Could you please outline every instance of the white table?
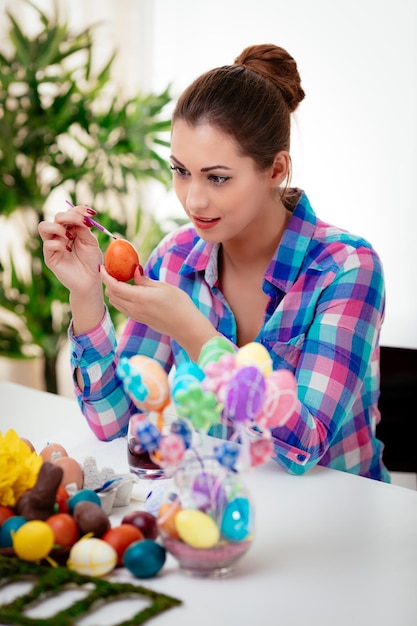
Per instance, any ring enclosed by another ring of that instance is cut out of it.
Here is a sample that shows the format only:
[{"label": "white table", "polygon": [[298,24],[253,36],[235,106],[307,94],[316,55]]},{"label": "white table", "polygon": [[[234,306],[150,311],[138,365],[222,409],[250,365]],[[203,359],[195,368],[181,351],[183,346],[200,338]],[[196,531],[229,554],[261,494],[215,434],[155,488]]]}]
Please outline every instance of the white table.
[{"label": "white table", "polygon": [[[138,581],[124,569],[116,570],[117,581],[135,582],[181,599],[184,604],[150,620],[152,626],[178,625],[183,626],[301,626],[417,626],[417,492],[319,467],[302,477],[292,477],[272,462],[246,475],[254,501],[257,521],[255,542],[230,578],[219,580],[189,578],[178,572],[175,560],[169,559],[157,578]],[[124,440],[107,443],[98,442],[88,428],[75,401],[10,383],[0,382],[0,432],[13,428],[21,436],[30,439],[38,451],[48,442],[55,441],[64,445],[69,454],[81,462],[89,455],[95,456],[99,465],[109,465],[119,472],[128,471]],[[113,525],[117,525],[126,508],[111,518]],[[149,490],[147,482],[142,480],[139,489]],[[138,508],[138,500],[133,500],[130,507]]]}]

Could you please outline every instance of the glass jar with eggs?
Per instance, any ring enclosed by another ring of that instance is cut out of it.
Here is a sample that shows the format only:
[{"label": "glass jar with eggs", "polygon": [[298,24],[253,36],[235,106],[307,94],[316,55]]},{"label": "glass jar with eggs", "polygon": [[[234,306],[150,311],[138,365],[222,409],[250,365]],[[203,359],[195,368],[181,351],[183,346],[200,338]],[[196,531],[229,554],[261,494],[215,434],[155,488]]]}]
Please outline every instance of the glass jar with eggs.
[{"label": "glass jar with eggs", "polygon": [[[154,465],[153,471],[164,473],[165,478],[170,478],[166,489],[156,490],[163,494],[157,503],[158,524],[165,548],[178,562],[182,572],[195,576],[223,577],[231,573],[236,564],[252,545],[255,520],[254,506],[244,481],[245,470],[262,465],[275,455],[271,429],[284,424],[293,411],[297,401],[296,377],[286,370],[273,371],[271,358],[265,346],[254,342],[237,349],[225,337],[215,336],[202,347],[197,364],[191,360],[178,363],[171,377],[156,361],[141,355],[121,359],[117,371],[126,391],[140,412],[131,419],[129,433],[138,450],[147,452]],[[166,420],[166,412],[174,416],[169,426]]]},{"label": "glass jar with eggs", "polygon": [[176,470],[164,494],[159,508],[158,523],[162,540],[166,549],[178,562],[182,572],[189,575],[203,577],[224,577],[232,572],[236,563],[250,548],[254,534],[255,515],[254,506],[240,473],[232,470],[219,463],[215,457],[198,457],[190,450],[185,456],[182,463]]}]

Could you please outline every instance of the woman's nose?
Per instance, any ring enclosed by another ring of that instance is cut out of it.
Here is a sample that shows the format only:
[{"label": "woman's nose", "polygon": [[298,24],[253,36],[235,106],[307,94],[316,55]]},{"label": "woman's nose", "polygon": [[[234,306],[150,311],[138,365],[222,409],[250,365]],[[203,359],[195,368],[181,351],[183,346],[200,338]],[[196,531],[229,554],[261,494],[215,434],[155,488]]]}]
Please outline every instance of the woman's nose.
[{"label": "woman's nose", "polygon": [[208,202],[207,195],[204,190],[203,185],[198,182],[194,181],[189,184],[186,196],[186,208],[191,212],[198,212],[207,207]]}]

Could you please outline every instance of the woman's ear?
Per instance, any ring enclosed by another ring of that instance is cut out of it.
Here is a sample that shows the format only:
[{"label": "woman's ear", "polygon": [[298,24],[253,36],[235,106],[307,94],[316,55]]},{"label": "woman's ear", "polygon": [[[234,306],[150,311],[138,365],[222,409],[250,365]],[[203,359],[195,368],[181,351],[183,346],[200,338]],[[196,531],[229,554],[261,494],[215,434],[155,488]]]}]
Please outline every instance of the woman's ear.
[{"label": "woman's ear", "polygon": [[271,181],[274,187],[278,187],[289,176],[290,170],[290,156],[288,151],[283,150],[278,152],[271,167]]}]

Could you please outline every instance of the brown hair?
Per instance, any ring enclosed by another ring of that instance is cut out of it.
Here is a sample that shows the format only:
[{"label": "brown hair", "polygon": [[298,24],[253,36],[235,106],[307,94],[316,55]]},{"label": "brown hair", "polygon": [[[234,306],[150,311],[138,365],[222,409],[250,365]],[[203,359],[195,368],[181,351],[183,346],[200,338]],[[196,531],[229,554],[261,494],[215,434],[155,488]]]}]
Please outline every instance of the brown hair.
[{"label": "brown hair", "polygon": [[203,123],[209,123],[235,139],[243,155],[253,158],[260,170],[265,170],[271,165],[277,153],[281,150],[290,150],[290,114],[294,111],[305,96],[295,61],[284,49],[272,44],[248,46],[235,60],[234,64],[213,69],[198,77],[181,95],[176,105],[173,115],[173,122],[180,119],[193,126]]}]

